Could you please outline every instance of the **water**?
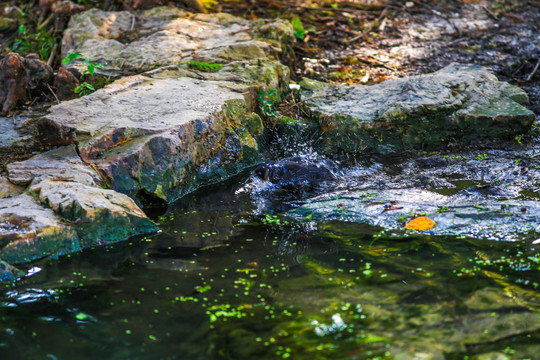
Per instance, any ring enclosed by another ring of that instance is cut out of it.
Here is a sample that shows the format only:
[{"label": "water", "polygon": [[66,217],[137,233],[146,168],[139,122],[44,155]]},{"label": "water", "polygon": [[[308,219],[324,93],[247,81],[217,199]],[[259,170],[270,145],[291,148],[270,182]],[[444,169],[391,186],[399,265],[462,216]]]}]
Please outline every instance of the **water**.
[{"label": "water", "polygon": [[396,237],[388,235],[379,228],[354,223],[332,222],[318,224],[296,223],[271,211],[281,197],[261,202],[261,195],[252,197],[254,183],[244,176],[186,197],[157,219],[162,232],[151,236],[134,238],[122,243],[30,265],[33,275],[0,292],[0,353],[2,359],[373,359],[472,359],[481,354],[496,353],[503,359],[537,359],[540,352],[540,256],[534,246],[516,243],[429,236]]}]

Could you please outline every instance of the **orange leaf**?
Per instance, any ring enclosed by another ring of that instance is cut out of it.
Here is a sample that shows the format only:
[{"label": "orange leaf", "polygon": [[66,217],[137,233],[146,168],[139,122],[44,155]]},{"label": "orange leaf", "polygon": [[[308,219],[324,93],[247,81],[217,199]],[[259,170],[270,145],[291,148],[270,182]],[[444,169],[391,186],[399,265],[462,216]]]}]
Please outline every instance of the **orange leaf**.
[{"label": "orange leaf", "polygon": [[436,222],[426,217],[422,216],[421,217],[417,217],[410,220],[405,226],[406,229],[421,231],[425,231],[430,229],[434,227],[436,224]]}]

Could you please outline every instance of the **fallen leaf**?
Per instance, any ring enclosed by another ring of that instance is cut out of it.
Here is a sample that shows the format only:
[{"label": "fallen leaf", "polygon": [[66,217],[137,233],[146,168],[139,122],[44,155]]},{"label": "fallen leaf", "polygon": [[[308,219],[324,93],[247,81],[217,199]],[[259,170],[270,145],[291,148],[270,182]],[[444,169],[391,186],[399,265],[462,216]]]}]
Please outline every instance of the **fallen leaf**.
[{"label": "fallen leaf", "polygon": [[417,217],[410,220],[405,226],[406,229],[421,231],[425,231],[430,229],[434,227],[436,224],[436,222],[426,217],[422,216],[421,217]]}]

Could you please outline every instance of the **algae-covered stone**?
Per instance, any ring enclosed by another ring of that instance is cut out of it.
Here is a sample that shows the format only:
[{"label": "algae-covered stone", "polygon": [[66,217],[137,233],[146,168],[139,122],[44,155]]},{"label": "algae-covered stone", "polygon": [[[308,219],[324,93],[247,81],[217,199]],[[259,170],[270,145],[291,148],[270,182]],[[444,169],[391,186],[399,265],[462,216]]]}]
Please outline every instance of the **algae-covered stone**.
[{"label": "algae-covered stone", "polygon": [[11,265],[6,262],[0,260],[0,282],[5,281],[12,281],[23,276],[25,272],[23,272]]},{"label": "algae-covered stone", "polygon": [[[89,166],[85,165],[76,152],[74,146],[70,145],[37,155],[25,161],[8,164],[8,171],[11,182],[25,185],[31,183],[30,190],[35,198],[21,193],[23,188],[11,185],[4,199],[0,199],[0,223],[2,227],[0,234],[0,259],[12,263],[26,262],[48,256],[66,254],[88,247],[120,241],[133,235],[156,231],[157,227],[140,209],[131,198],[112,190],[102,189],[104,182],[101,176]],[[0,185],[8,181],[0,179]]]},{"label": "algae-covered stone", "polygon": [[61,218],[71,221],[79,237],[82,246],[86,247],[116,242],[137,234],[156,231],[157,227],[138,207],[132,199],[125,195],[114,191],[90,186],[75,182],[65,182],[48,179],[31,186],[31,190],[42,203],[49,207]]},{"label": "algae-covered stone", "polygon": [[365,150],[374,150],[380,152],[398,151],[407,148],[430,148],[454,144],[473,144],[501,139],[509,139],[530,129],[535,119],[534,113],[523,106],[528,100],[526,93],[517,87],[501,82],[487,69],[479,66],[452,64],[432,74],[413,76],[372,85],[341,86],[309,81],[302,82],[305,107],[312,112],[322,128],[326,148],[330,153],[341,152],[361,152]]},{"label": "algae-covered stone", "polygon": [[17,196],[0,200],[0,259],[12,264],[28,262],[48,256],[65,254],[81,250],[81,245],[77,233],[69,226],[62,223],[55,215],[53,211],[40,205],[30,195],[22,194]]},{"label": "algae-covered stone", "polygon": [[294,218],[320,222],[334,220],[363,223],[382,227],[386,229],[405,231],[404,227],[405,223],[417,214],[422,214],[435,222],[435,226],[424,233],[442,235],[468,236],[476,238],[484,238],[500,240],[513,240],[525,237],[530,237],[540,233],[540,204],[536,201],[514,201],[510,200],[500,201],[485,198],[481,201],[460,195],[448,196],[425,190],[415,189],[390,189],[371,192],[367,191],[356,191],[314,201],[289,212]]},{"label": "algae-covered stone", "polygon": [[110,181],[112,188],[135,198],[143,192],[167,202],[171,202],[197,187],[223,179],[261,160],[256,139],[263,129],[252,115],[256,105],[254,89],[245,86],[237,87],[229,82],[202,80],[184,77],[176,78],[162,78],[157,72],[156,77],[139,75],[122,79],[88,96],[54,106],[41,123],[42,137],[45,142],[60,144],[77,143],[81,157],[86,162],[93,163]]}]

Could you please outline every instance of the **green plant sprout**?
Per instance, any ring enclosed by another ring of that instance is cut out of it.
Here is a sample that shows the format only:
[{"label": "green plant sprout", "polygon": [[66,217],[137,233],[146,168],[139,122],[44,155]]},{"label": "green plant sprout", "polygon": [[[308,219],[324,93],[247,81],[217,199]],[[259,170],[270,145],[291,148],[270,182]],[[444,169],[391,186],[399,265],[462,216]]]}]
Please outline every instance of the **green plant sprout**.
[{"label": "green plant sprout", "polygon": [[306,34],[306,31],[302,24],[301,20],[297,17],[295,17],[291,19],[291,24],[293,27],[294,32],[295,36],[299,39],[304,39]]},{"label": "green plant sprout", "polygon": [[74,89],[74,93],[76,94],[80,94],[82,96],[87,95],[95,91],[95,87],[92,85],[86,82],[84,82],[82,83]]},{"label": "green plant sprout", "polygon": [[264,93],[264,92],[258,94],[257,101],[261,104],[260,108],[262,113],[267,116],[275,117],[277,118],[278,116],[273,107],[274,107],[275,104],[271,97],[276,94],[277,90],[275,89],[268,93]]},{"label": "green plant sprout", "polygon": [[[95,62],[91,62],[92,54],[84,60],[83,64],[85,64],[87,68],[83,71],[83,75],[88,74],[93,77],[96,69],[104,69],[103,65]],[[87,95],[95,91],[95,87],[87,82],[85,81],[78,86],[74,89],[74,93],[82,96]],[[74,52],[70,54],[63,59],[61,64],[67,64],[72,61],[83,56],[81,53]]]},{"label": "green plant sprout", "polygon": [[[43,29],[38,27],[36,34],[29,34],[27,27],[23,24],[21,24],[19,27],[17,32],[18,36],[11,49],[13,52],[25,54],[32,53],[39,53],[40,59],[44,60],[48,59],[56,43],[54,37],[48,33]],[[20,20],[23,23],[23,13]]]},{"label": "green plant sprout", "polygon": [[[92,55],[90,55],[84,60],[83,64],[85,64],[87,68],[83,71],[83,75],[88,74],[92,76],[94,76],[96,68],[97,69],[104,69],[103,65],[100,64],[96,62],[90,62],[91,60]],[[62,64],[66,64],[74,60],[83,56],[81,53],[72,53],[62,60]]]}]

